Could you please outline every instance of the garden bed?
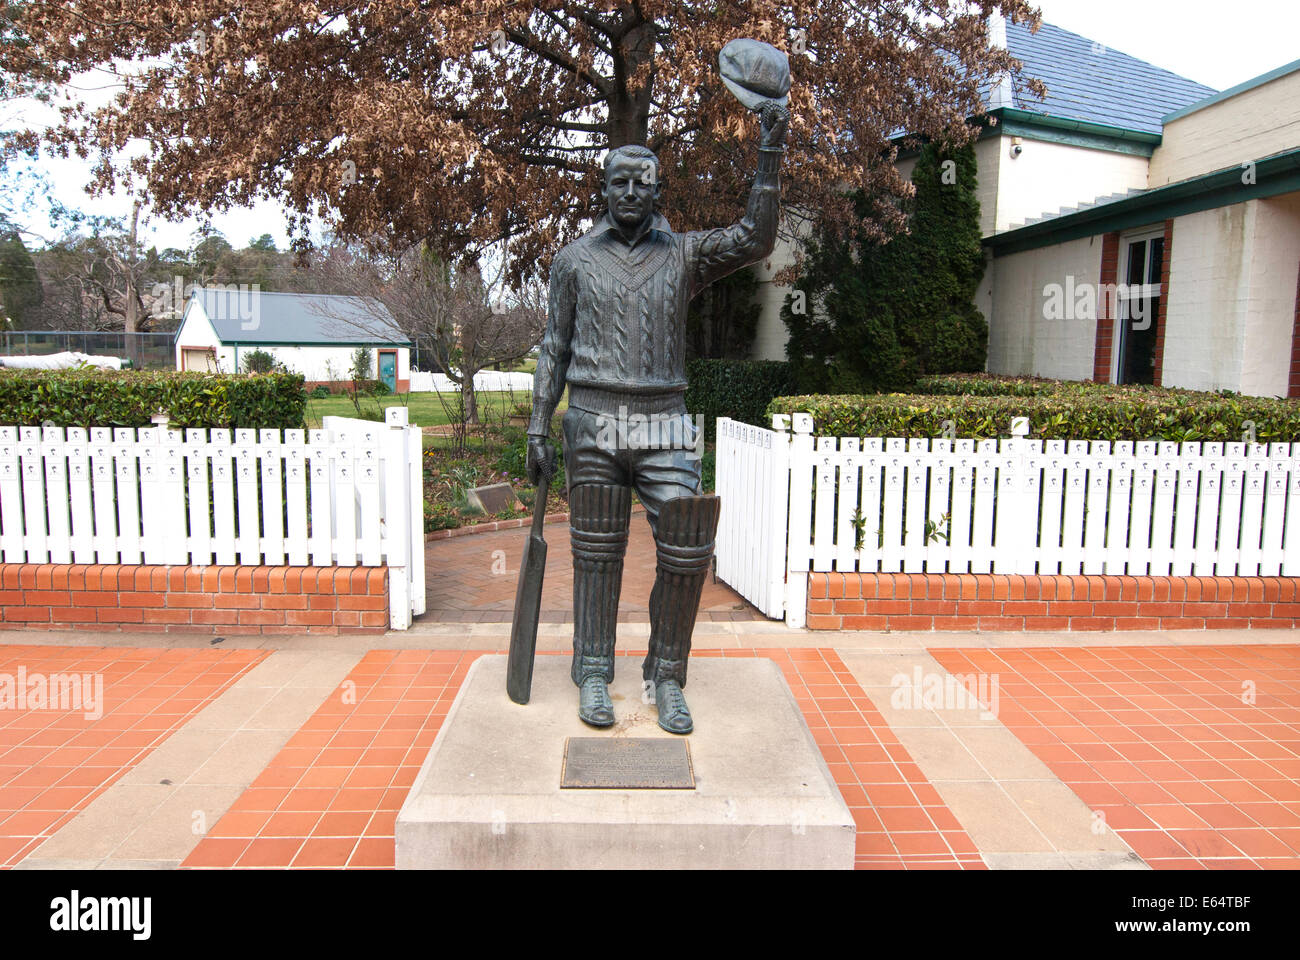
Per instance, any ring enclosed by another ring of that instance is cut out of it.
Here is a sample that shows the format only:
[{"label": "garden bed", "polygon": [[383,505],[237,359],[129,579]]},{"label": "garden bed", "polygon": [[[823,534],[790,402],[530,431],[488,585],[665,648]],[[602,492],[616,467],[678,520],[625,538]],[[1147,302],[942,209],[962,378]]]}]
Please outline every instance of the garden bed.
[{"label": "garden bed", "polygon": [[[513,449],[503,438],[500,445],[482,443],[468,444],[464,456],[453,456],[442,446],[431,446],[424,450],[424,501],[425,531],[430,532],[498,520],[507,520],[529,516],[535,501],[536,488],[528,482],[524,468]],[[524,509],[509,509],[490,515],[474,508],[468,503],[466,495],[470,488],[495,483],[509,483]],[[553,484],[549,496],[552,512],[564,512],[568,509],[563,484]]]}]

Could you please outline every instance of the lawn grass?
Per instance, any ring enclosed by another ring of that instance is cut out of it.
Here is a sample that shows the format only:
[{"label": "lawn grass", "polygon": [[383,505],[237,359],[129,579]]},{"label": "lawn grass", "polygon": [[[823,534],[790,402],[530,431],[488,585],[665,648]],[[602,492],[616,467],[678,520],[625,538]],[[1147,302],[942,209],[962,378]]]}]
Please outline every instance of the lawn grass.
[{"label": "lawn grass", "polygon": [[535,373],[537,364],[537,358],[533,357],[529,357],[510,365],[502,365],[502,371],[517,372]]},{"label": "lawn grass", "polygon": [[[363,408],[378,406],[384,408],[395,405],[408,406],[410,424],[422,426],[446,425],[452,421],[437,393],[422,392],[360,398]],[[356,411],[350,397],[341,394],[322,398],[309,398],[306,411],[306,419],[308,428],[320,428],[322,417],[329,415],[355,418]],[[531,402],[531,393],[519,391],[480,392],[476,394],[480,419],[498,418],[515,404]],[[454,412],[455,395],[445,394],[441,397]]]}]

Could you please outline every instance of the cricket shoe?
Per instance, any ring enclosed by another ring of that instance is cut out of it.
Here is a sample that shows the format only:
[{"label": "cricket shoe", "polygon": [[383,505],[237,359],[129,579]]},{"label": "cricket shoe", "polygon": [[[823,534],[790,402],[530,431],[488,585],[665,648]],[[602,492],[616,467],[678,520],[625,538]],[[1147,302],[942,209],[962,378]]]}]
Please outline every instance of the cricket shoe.
[{"label": "cricket shoe", "polygon": [[583,682],[580,689],[579,717],[586,724],[596,727],[607,727],[613,725],[615,721],[613,707],[604,678],[598,675],[590,675]]},{"label": "cricket shoe", "polygon": [[682,690],[677,680],[663,680],[656,685],[656,702],[658,710],[658,725],[666,731],[677,734],[690,734],[693,729],[693,721]]}]

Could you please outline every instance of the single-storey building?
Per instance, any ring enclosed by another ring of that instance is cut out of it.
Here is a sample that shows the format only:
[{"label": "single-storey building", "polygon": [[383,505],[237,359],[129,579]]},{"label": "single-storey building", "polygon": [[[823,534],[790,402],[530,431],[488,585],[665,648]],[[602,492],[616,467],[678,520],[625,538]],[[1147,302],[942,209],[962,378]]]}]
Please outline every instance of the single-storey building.
[{"label": "single-storey building", "polygon": [[[1008,77],[987,92],[988,114],[995,119],[976,143],[982,230],[990,263],[975,302],[989,323],[987,370],[993,373],[1235,391],[1255,395],[1300,396],[1300,82],[1300,60],[1221,93],[1047,23],[1037,33],[994,19],[991,32],[1049,89],[1045,101],[1026,94]],[[772,283],[764,270],[763,311],[754,356],[783,358],[785,333],[779,311],[788,290]],[[900,172],[910,175],[915,158],[900,157]]]},{"label": "single-storey building", "polygon": [[387,310],[359,297],[264,292],[244,286],[196,288],[187,303],[175,342],[177,370],[243,372],[246,355],[256,349],[270,354],[290,371],[303,374],[308,387],[348,381],[357,349],[369,351],[371,377],[384,381],[394,393],[410,391],[410,343]]}]

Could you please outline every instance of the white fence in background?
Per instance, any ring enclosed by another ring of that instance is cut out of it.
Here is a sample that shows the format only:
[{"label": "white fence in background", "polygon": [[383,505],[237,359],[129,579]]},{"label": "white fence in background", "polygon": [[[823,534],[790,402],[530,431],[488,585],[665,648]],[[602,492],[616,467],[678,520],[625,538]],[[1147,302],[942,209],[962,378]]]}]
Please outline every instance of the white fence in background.
[{"label": "white fence in background", "polygon": [[[487,391],[491,392],[512,391],[520,394],[531,395],[534,383],[534,374],[518,371],[508,372],[494,371],[482,371],[473,378],[474,391]],[[446,374],[412,371],[410,377],[410,392],[421,392],[457,393],[461,391],[460,384],[453,382]]]},{"label": "white fence in background", "polygon": [[0,557],[4,562],[102,564],[388,566],[391,628],[404,630],[425,607],[421,444],[420,429],[408,425],[406,407],[387,407],[385,423],[326,416],[320,430],[234,429],[0,427]]},{"label": "white fence in background", "polygon": [[1278,444],[999,440],[900,439],[812,437],[812,418],[796,413],[791,434],[788,417],[775,417],[772,431],[722,418],[717,425],[716,491],[723,500],[717,547],[717,575],[771,617],[784,617],[792,627],[805,624],[808,572],[865,572],[1256,576],[1300,576],[1300,444]]}]

